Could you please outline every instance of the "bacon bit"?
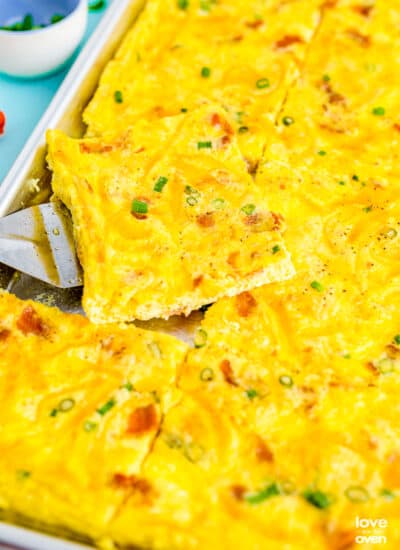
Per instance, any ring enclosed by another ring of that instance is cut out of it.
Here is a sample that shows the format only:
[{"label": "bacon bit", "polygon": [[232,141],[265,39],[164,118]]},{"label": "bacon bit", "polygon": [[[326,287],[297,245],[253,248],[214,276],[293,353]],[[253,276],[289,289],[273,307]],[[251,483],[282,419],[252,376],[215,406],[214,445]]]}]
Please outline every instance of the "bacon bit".
[{"label": "bacon bit", "polygon": [[225,136],[222,136],[221,141],[220,139],[221,146],[225,147],[226,146],[231,142],[231,137],[227,135],[223,135]]},{"label": "bacon bit", "polygon": [[256,19],[258,20],[247,22],[245,22],[246,27],[254,29],[257,29],[264,24],[264,21],[261,19]]},{"label": "bacon bit", "polygon": [[286,35],[275,43],[275,47],[279,49],[283,49],[294,44],[298,43],[302,43],[304,42],[302,38],[300,36],[296,35]]},{"label": "bacon bit", "polygon": [[11,331],[7,329],[1,329],[0,332],[0,342],[3,341],[5,341],[11,335]]},{"label": "bacon bit", "polygon": [[6,121],[6,117],[3,111],[0,111],[0,135],[2,135],[4,133]]},{"label": "bacon bit", "polygon": [[250,292],[247,291],[240,294],[236,297],[236,308],[240,317],[248,317],[252,312],[257,305],[257,303],[255,299]]},{"label": "bacon bit", "polygon": [[262,462],[268,462],[270,463],[274,461],[274,457],[272,452],[266,444],[261,437],[257,436],[256,456],[259,461]]},{"label": "bacon bit", "polygon": [[249,174],[254,176],[257,172],[259,164],[259,161],[252,161],[249,159],[248,158],[244,158],[245,161],[247,166],[247,170]]},{"label": "bacon bit", "polygon": [[322,5],[321,7],[327,9],[336,7],[338,0],[326,0]]},{"label": "bacon bit", "polygon": [[143,146],[138,149],[132,152],[135,154],[138,154],[145,151],[145,149]]},{"label": "bacon bit", "polygon": [[231,365],[230,361],[226,359],[224,359],[220,364],[220,369],[223,375],[226,382],[234,386],[238,386],[238,385],[234,378],[234,374]]},{"label": "bacon bit", "polygon": [[309,412],[311,412],[313,408],[317,405],[317,403],[316,401],[312,401],[304,405],[304,411],[308,413]]},{"label": "bacon bit", "polygon": [[399,123],[395,123],[394,125],[393,123],[393,128],[399,132],[400,132],[400,125]]},{"label": "bacon bit", "polygon": [[194,288],[198,288],[204,279],[204,277],[205,276],[201,275],[193,279],[193,286]]},{"label": "bacon bit", "polygon": [[300,386],[299,389],[305,393],[308,393],[315,394],[315,389],[309,386]]},{"label": "bacon bit", "polygon": [[231,126],[229,122],[218,113],[213,113],[211,116],[211,124],[216,127],[221,127],[228,136],[233,136],[235,132],[234,133],[234,128]]},{"label": "bacon bit", "polygon": [[368,17],[373,9],[373,6],[371,5],[369,6],[357,5],[352,7],[355,12],[366,17]]},{"label": "bacon bit", "polygon": [[344,134],[345,132],[345,130],[341,128],[335,128],[327,124],[319,124],[319,127],[324,130],[326,130],[333,133]]},{"label": "bacon bit", "polygon": [[113,477],[112,484],[118,488],[127,489],[131,489],[139,492],[143,495],[147,495],[151,492],[152,488],[150,482],[143,478],[140,478],[134,475],[127,475],[119,473],[115,473]]},{"label": "bacon bit", "polygon": [[165,116],[167,114],[164,108],[165,107],[159,106],[155,106],[153,110],[156,115],[161,118]]},{"label": "bacon bit", "polygon": [[150,404],[146,406],[138,408],[130,415],[128,424],[127,433],[137,436],[143,435],[147,432],[156,427],[158,424],[157,412],[154,404]]},{"label": "bacon bit", "polygon": [[284,217],[279,213],[270,212],[271,215],[273,219],[274,223],[272,230],[278,230],[281,228],[282,224],[284,221]]},{"label": "bacon bit", "polygon": [[248,226],[260,224],[259,223],[262,221],[262,218],[260,214],[258,213],[250,215],[246,216],[245,215],[244,221],[245,225],[250,225]]},{"label": "bacon bit", "polygon": [[84,143],[80,143],[79,147],[81,153],[107,153],[112,152],[114,148],[113,145],[109,144],[106,145],[104,144],[93,142],[82,142]]},{"label": "bacon bit", "polygon": [[386,350],[389,357],[389,358],[394,359],[396,359],[400,357],[400,348],[397,346],[393,344],[390,344],[386,346]]},{"label": "bacon bit", "polygon": [[329,96],[329,103],[334,104],[346,103],[346,98],[342,95],[338,93],[334,92]]},{"label": "bacon bit", "polygon": [[348,29],[347,32],[348,36],[356,41],[363,47],[369,47],[371,44],[371,37],[367,35],[364,35],[361,33],[356,29]]},{"label": "bacon bit", "polygon": [[286,189],[286,185],[285,184],[281,184],[280,183],[279,188],[282,190]]},{"label": "bacon bit", "polygon": [[230,266],[236,268],[237,266],[237,261],[240,253],[237,251],[230,253],[229,258],[228,256],[227,262]]},{"label": "bacon bit", "polygon": [[240,501],[243,500],[244,495],[247,491],[246,487],[245,487],[242,485],[232,485],[230,488],[232,495],[234,498]]},{"label": "bacon bit", "polygon": [[209,228],[214,226],[215,225],[215,221],[213,213],[205,213],[207,214],[202,214],[197,216],[196,220],[199,226],[206,228]]},{"label": "bacon bit", "polygon": [[243,40],[243,38],[244,38],[242,34],[240,35],[238,35],[234,36],[232,40],[235,42],[239,42]]},{"label": "bacon bit", "polygon": [[35,310],[32,306],[27,306],[23,311],[16,323],[18,329],[26,335],[29,334],[34,334],[40,336],[46,336],[49,331],[48,327],[39,316]]},{"label": "bacon bit", "polygon": [[367,364],[366,362],[366,367],[371,373],[375,375],[379,375],[379,371],[372,362],[368,362]]}]

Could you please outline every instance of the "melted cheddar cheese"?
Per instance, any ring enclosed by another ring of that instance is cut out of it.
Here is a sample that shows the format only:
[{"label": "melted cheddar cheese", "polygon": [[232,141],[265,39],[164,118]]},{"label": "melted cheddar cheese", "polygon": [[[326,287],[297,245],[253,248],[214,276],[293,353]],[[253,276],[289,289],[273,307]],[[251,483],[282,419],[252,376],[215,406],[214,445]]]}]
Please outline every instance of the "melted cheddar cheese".
[{"label": "melted cheddar cheese", "polygon": [[293,271],[280,234],[280,216],[270,211],[267,202],[249,174],[239,151],[232,127],[224,111],[217,106],[206,106],[190,113],[153,122],[142,121],[118,139],[107,141],[97,138],[73,140],[56,131],[49,133],[49,161],[54,173],[53,189],[72,211],[78,249],[85,274],[83,306],[90,319],[96,322],[143,320],[190,312],[221,297],[290,277]]},{"label": "melted cheddar cheese", "polygon": [[[169,316],[220,299],[208,309],[190,350],[173,338],[123,325],[99,325],[0,293],[0,391],[3,419],[0,435],[0,507],[9,512],[88,536],[99,548],[150,548],[154,550],[293,550],[398,549],[400,545],[400,297],[399,102],[400,12],[396,0],[151,0],[104,74],[97,93],[85,112],[89,135],[82,140],[72,140],[57,131],[48,134],[55,192],[72,210],[80,255],[85,271],[84,308],[94,321]],[[377,527],[357,527],[357,518],[370,518]],[[285,227],[285,244],[279,234]]]}]

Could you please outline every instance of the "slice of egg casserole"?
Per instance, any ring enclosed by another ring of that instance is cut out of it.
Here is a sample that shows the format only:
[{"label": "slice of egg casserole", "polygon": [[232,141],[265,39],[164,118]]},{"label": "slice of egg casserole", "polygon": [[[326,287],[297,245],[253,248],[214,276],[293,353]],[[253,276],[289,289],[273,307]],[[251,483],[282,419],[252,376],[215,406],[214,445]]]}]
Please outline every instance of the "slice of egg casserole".
[{"label": "slice of egg casserole", "polygon": [[125,321],[158,317],[167,318],[175,314],[188,313],[223,296],[232,295],[274,281],[286,279],[293,274],[291,263],[282,241],[280,213],[270,212],[265,198],[254,183],[241,156],[231,124],[224,111],[216,106],[207,106],[190,113],[151,122],[141,121],[120,137],[109,141],[97,138],[74,140],[57,131],[48,133],[49,162],[53,172],[52,190],[71,209],[79,255],[84,269],[84,287],[83,306],[90,319],[96,322]]},{"label": "slice of egg casserole", "polygon": [[43,524],[57,526],[94,538],[100,538],[109,521],[118,511],[125,499],[124,480],[129,478],[131,491],[146,492],[147,483],[141,476],[142,465],[151,449],[165,413],[177,401],[176,376],[187,350],[186,345],[172,337],[123,325],[96,326],[80,315],[68,315],[34,302],[24,302],[8,294],[0,292],[0,393],[2,401],[0,440],[0,508],[14,518],[18,515]]}]

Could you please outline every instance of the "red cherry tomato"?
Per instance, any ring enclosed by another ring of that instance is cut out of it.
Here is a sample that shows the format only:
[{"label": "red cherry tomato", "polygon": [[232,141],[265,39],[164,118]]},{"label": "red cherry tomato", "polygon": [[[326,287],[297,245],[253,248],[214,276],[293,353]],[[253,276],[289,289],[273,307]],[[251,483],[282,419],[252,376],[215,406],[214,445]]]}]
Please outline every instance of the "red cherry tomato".
[{"label": "red cherry tomato", "polygon": [[0,111],[0,135],[2,135],[3,134],[5,129],[6,119],[5,115],[3,111]]}]

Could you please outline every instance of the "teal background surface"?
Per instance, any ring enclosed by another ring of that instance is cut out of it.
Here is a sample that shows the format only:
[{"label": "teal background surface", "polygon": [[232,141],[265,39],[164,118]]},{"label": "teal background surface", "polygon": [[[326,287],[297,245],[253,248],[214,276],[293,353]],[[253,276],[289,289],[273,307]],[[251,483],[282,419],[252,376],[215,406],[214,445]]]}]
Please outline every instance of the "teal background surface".
[{"label": "teal background surface", "polygon": [[26,80],[13,78],[0,74],[0,110],[5,113],[7,121],[4,135],[0,137],[0,182],[2,181],[41,117],[66,75],[71,65],[82,47],[94,30],[104,13],[106,8],[94,12],[90,12],[88,26],[83,43],[69,64],[61,71],[51,76],[42,79]]}]

